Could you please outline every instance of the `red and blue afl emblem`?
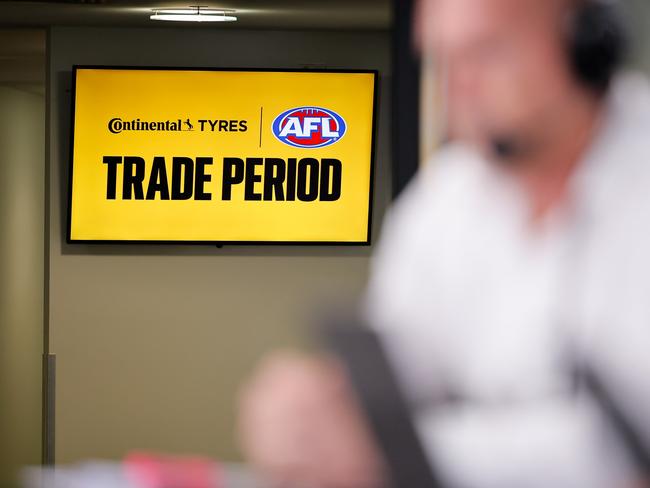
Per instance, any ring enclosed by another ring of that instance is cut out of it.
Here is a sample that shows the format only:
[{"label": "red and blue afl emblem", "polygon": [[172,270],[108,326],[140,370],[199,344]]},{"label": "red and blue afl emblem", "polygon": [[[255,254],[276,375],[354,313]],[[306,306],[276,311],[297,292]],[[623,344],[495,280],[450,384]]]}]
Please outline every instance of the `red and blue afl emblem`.
[{"label": "red and blue afl emblem", "polygon": [[347,128],[345,120],[338,114],[330,110],[318,107],[300,107],[288,110],[279,115],[273,122],[272,129],[276,138],[287,145],[300,148],[321,148],[335,143],[343,137]]}]

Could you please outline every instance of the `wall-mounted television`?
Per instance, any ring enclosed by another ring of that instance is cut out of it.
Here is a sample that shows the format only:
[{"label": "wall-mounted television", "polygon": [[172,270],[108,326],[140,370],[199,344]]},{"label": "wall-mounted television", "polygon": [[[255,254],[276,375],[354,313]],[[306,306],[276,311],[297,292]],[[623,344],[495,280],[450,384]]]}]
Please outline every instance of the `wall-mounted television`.
[{"label": "wall-mounted television", "polygon": [[369,244],[370,237],[377,75],[375,71],[162,68],[75,66],[73,73],[72,135],[69,190],[68,241],[72,243],[183,243]]}]

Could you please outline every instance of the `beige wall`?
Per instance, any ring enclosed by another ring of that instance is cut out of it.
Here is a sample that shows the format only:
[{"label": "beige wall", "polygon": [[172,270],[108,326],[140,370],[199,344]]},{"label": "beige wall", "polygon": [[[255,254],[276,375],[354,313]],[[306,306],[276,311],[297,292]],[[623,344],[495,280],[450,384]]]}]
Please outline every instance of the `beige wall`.
[{"label": "beige wall", "polygon": [[627,9],[628,20],[632,29],[633,50],[631,56],[631,61],[633,66],[643,69],[646,73],[650,73],[650,3],[646,0],[625,0],[624,4]]},{"label": "beige wall", "polygon": [[39,463],[41,458],[41,357],[43,349],[44,221],[44,134],[45,109],[44,97],[8,87],[0,86],[0,401],[0,486],[11,485],[20,465]]},{"label": "beige wall", "polygon": [[381,98],[377,146],[373,239],[387,202],[390,184],[389,137],[389,33],[223,31],[219,29],[102,29],[54,27],[50,34],[50,218],[50,345],[57,358],[56,437],[57,461],[64,462],[87,457],[118,457],[134,447],[176,452],[196,452],[233,460],[238,456],[233,440],[234,398],[238,384],[263,352],[275,346],[303,344],[302,329],[314,305],[326,300],[353,300],[364,287],[371,248],[319,247],[254,247],[104,246],[66,245],[64,239],[69,130],[70,72],[72,64],[244,67],[301,67],[308,64],[342,68],[372,68],[381,70]]}]

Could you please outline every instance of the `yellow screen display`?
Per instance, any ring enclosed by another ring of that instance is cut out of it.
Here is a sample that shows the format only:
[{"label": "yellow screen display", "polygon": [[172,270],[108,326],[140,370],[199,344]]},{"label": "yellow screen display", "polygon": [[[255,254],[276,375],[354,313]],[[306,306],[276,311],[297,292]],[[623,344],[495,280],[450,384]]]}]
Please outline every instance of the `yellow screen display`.
[{"label": "yellow screen display", "polygon": [[76,67],[74,72],[73,111],[73,134],[68,239],[72,242],[112,242],[321,243],[360,244],[369,243],[376,72],[167,69]]}]

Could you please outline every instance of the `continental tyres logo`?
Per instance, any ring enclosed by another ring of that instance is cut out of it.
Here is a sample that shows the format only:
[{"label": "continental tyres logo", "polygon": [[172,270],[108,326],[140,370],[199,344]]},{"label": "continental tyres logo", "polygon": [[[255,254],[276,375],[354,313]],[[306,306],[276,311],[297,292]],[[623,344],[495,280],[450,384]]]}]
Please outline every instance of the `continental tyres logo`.
[{"label": "continental tyres logo", "polygon": [[338,114],[331,110],[319,107],[311,107],[307,106],[290,109],[277,116],[273,123],[272,128],[273,133],[278,140],[290,146],[301,148],[319,148],[331,145],[339,141],[345,134],[347,127],[345,120]]},{"label": "continental tyres logo", "polygon": [[149,121],[138,118],[129,120],[125,120],[119,117],[116,117],[109,120],[107,127],[109,132],[113,134],[119,134],[123,132],[137,131],[154,132],[168,132],[193,131],[197,130],[201,132],[246,132],[248,129],[248,120],[242,120],[201,119],[193,122],[190,118],[159,121]]}]

